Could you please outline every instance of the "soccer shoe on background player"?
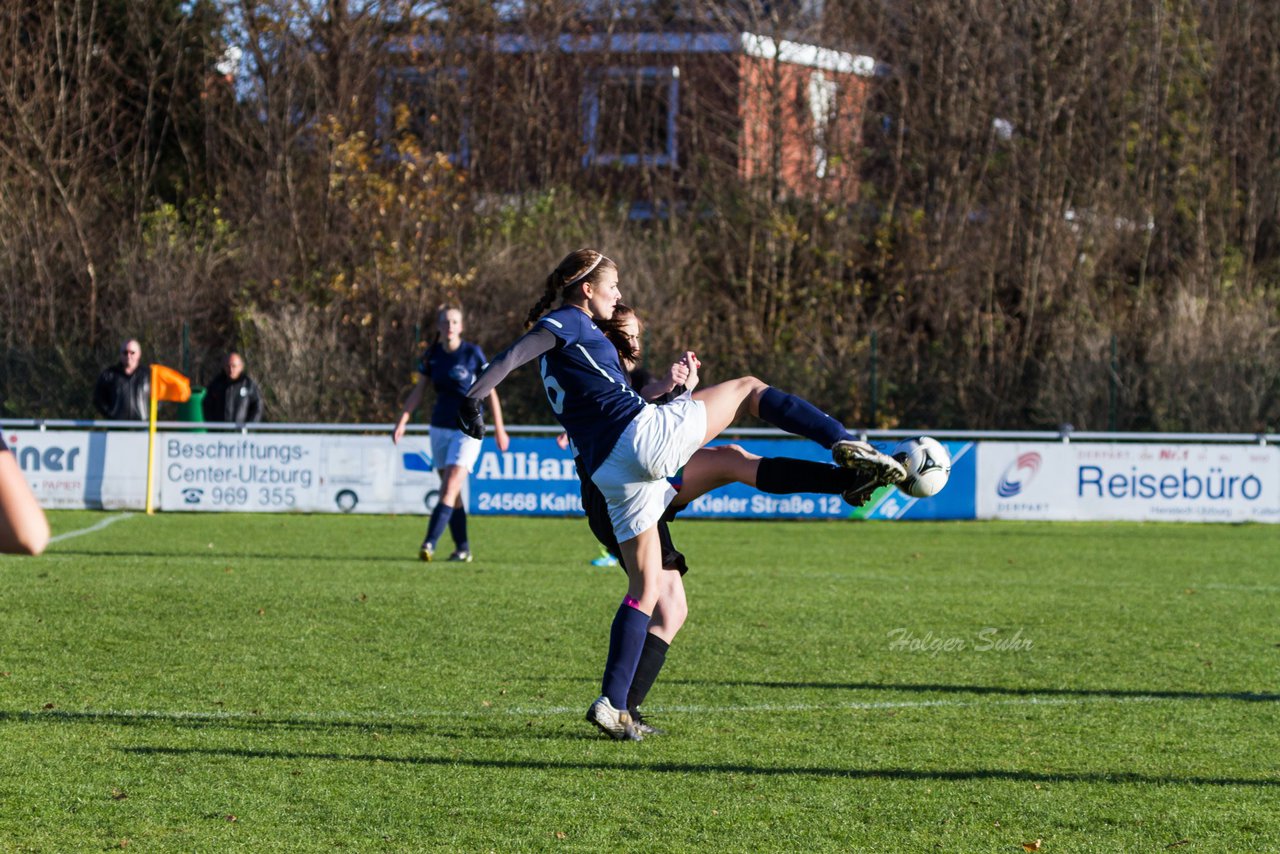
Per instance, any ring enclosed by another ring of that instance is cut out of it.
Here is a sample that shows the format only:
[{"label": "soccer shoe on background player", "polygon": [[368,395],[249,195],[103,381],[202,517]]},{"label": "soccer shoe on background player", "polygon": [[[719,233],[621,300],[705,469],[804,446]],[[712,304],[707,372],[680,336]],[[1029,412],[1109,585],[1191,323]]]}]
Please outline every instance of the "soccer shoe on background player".
[{"label": "soccer shoe on background player", "polygon": [[467,549],[458,549],[451,553],[448,558],[448,561],[453,562],[460,562],[469,563],[473,561],[473,554]]},{"label": "soccer shoe on background player", "polygon": [[419,555],[419,559],[424,562],[430,562],[433,560],[434,552],[434,547],[429,543],[424,542],[420,548]]},{"label": "soccer shoe on background player", "polygon": [[602,695],[589,708],[586,715],[586,720],[592,723],[608,736],[616,740],[642,741],[643,736],[634,723],[628,711],[615,709],[606,696]]},{"label": "soccer shoe on background player", "polygon": [[844,468],[860,471],[873,477],[877,486],[897,484],[906,478],[906,471],[902,464],[892,457],[877,450],[868,443],[854,440],[839,440],[832,447],[832,455],[836,464]]}]

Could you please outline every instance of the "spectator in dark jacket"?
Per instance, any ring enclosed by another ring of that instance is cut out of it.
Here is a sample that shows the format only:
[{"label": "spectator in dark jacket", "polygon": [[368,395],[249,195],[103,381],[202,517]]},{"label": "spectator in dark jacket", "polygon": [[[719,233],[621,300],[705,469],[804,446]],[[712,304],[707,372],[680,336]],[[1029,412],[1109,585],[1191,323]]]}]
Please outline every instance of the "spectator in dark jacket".
[{"label": "spectator in dark jacket", "polygon": [[258,386],[246,372],[243,358],[237,352],[232,352],[226,357],[224,370],[208,385],[203,402],[203,412],[205,420],[211,422],[233,422],[239,425],[260,422],[263,418],[263,408],[261,394]]},{"label": "spectator in dark jacket", "polygon": [[93,398],[94,406],[103,417],[110,420],[147,420],[149,416],[150,368],[141,363],[141,348],[137,339],[130,339],[121,344],[119,364],[110,366],[101,373],[95,386]]}]

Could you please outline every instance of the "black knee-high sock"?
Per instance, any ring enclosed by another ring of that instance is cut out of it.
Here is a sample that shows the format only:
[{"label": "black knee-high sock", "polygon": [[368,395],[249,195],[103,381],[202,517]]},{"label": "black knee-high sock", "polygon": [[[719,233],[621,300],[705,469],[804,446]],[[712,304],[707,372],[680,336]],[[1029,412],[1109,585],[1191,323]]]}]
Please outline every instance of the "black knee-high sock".
[{"label": "black knee-high sock", "polygon": [[431,515],[424,543],[429,544],[434,548],[447,526],[454,508],[442,502],[438,502]]},{"label": "black knee-high sock", "polygon": [[861,475],[856,471],[825,463],[789,458],[767,458],[761,458],[756,475],[756,488],[762,492],[776,494],[809,493],[838,494],[854,487]]},{"label": "black knee-high sock", "polygon": [[469,544],[467,526],[467,514],[464,506],[459,506],[454,508],[449,520],[449,529],[457,550],[462,551],[469,551]]},{"label": "black knee-high sock", "polygon": [[628,694],[628,708],[634,710],[643,702],[665,663],[665,657],[670,645],[652,633],[648,633]]}]

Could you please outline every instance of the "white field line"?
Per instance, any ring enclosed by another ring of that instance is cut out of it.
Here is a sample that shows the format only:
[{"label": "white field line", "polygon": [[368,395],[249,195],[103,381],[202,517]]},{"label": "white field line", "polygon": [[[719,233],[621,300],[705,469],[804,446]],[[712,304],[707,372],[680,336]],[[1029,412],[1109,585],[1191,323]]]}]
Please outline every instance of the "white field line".
[{"label": "white field line", "polygon": [[[93,709],[30,712],[30,718],[118,717],[205,722],[258,721],[264,724],[294,722],[383,725],[435,718],[480,718],[500,716],[545,717],[582,713],[585,703],[580,707],[523,707],[457,710],[432,709],[392,712],[369,711],[364,713],[330,712],[217,712]],[[653,714],[805,713],[923,708],[958,708],[992,706],[1054,706],[1167,702],[1182,702],[1185,698],[1135,695],[1131,696],[1061,697],[1030,697],[989,700],[878,701],[823,704],[800,703],[786,704],[678,705],[654,707]]]},{"label": "white field line", "polygon": [[[1138,589],[1148,590],[1154,593],[1171,591],[1181,593],[1187,590],[1256,593],[1280,593],[1280,585],[1251,584],[1234,584],[1211,582],[1203,583],[1192,580],[1183,580],[1175,582],[1157,582],[1110,580],[1070,580],[1056,581],[1039,578],[998,578],[999,585],[1013,585],[1034,586],[1043,590],[1053,590],[1063,588]],[[844,580],[850,582],[867,582],[897,584],[972,586],[974,582],[969,578],[902,576],[852,572],[786,572],[787,579],[826,580]],[[757,570],[742,570],[742,575],[755,575]]]},{"label": "white field line", "polygon": [[89,527],[67,532],[51,537],[49,541],[50,544],[56,543],[76,537],[96,532],[103,529],[116,522],[132,517],[135,514],[127,512],[108,517]]}]

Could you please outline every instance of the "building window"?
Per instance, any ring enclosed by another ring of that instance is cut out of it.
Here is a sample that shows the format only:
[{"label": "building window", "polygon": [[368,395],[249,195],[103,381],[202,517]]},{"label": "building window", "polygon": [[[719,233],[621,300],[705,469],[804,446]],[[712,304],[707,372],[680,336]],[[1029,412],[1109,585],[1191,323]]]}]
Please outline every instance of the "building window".
[{"label": "building window", "polygon": [[453,165],[463,168],[470,166],[470,121],[466,111],[469,95],[468,77],[465,68],[448,68],[431,71],[400,69],[391,71],[387,76],[380,95],[378,107],[380,135],[385,142],[384,149],[388,156],[396,156],[395,140],[411,135],[425,153],[442,152]]},{"label": "building window", "polygon": [[583,98],[583,165],[621,164],[646,166],[675,165],[677,157],[677,129],[679,68],[673,67],[608,68],[595,70],[592,80],[585,87]]},{"label": "building window", "polygon": [[808,101],[813,133],[812,157],[816,177],[822,179],[828,176],[837,104],[838,85],[835,81],[827,78],[821,71],[811,74],[808,87]]}]

